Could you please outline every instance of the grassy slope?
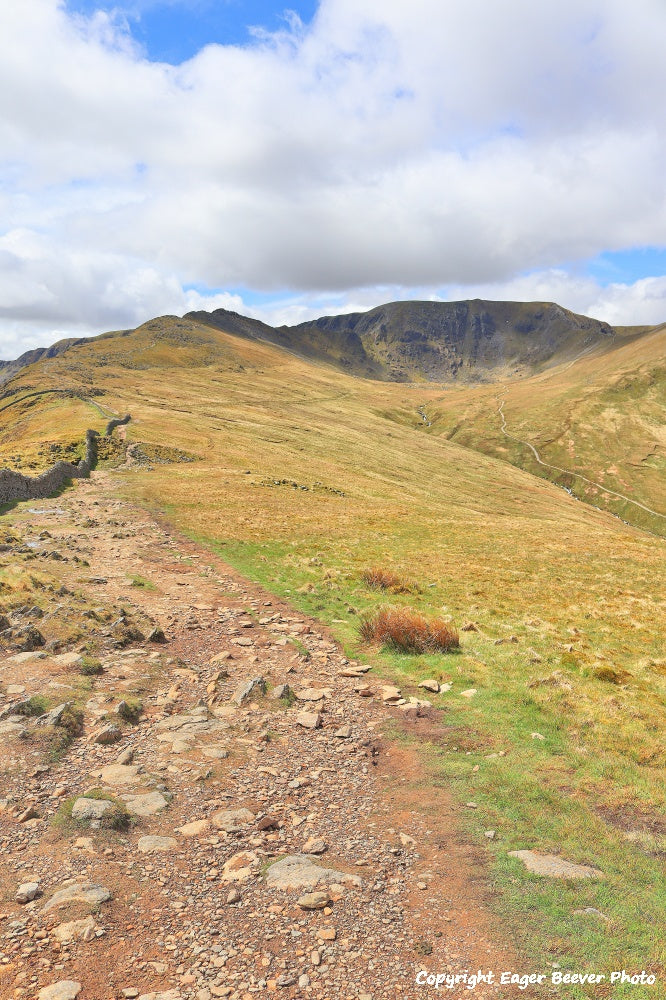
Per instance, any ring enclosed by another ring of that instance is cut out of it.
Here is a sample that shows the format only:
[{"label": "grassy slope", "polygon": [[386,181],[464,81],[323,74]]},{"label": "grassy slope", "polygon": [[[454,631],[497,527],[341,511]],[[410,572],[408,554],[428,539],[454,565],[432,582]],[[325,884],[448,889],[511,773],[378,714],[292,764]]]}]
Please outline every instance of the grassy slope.
[{"label": "grassy slope", "polygon": [[666,534],[666,519],[654,517],[574,477],[547,472],[537,464],[528,448],[503,436],[497,407],[502,398],[509,433],[535,445],[544,461],[581,475],[666,515],[664,476],[666,472],[666,431],[663,418],[666,385],[666,326],[639,337],[630,339],[612,350],[591,352],[572,365],[562,365],[532,377],[499,385],[456,388],[430,397],[427,412],[433,424],[432,433],[441,433],[462,444],[497,456],[539,475],[544,475],[570,487],[577,496],[661,535]]},{"label": "grassy slope", "polygon": [[[470,836],[487,847],[500,907],[538,969],[551,960],[578,968],[662,968],[663,878],[658,852],[663,850],[663,698],[666,676],[662,647],[664,542],[574,500],[551,483],[445,439],[446,400],[437,402],[443,417],[428,429],[417,411],[425,401],[429,412],[440,390],[362,381],[301,361],[264,344],[234,338],[181,321],[161,320],[147,325],[130,338],[109,338],[29,370],[30,384],[93,383],[106,391],[102,406],[134,415],[127,436],[154,444],[172,444],[200,457],[197,462],[123,474],[119,487],[167,512],[174,523],[218,551],[233,564],[330,624],[350,650],[357,650],[357,615],[388,600],[478,623],[481,632],[462,633],[462,655],[411,657],[359,650],[408,689],[426,675],[452,679],[451,693],[433,697],[450,728],[443,742],[426,749],[423,778],[450,786],[463,803],[473,798],[479,809],[463,812]],[[572,860],[591,863],[607,873],[604,882],[559,885],[527,875],[507,851],[526,847],[559,851]],[[359,572],[376,563],[418,582],[420,593],[391,598],[363,588]],[[456,389],[452,401],[489,408],[481,390]],[[597,678],[599,668],[629,673],[619,685]],[[655,994],[632,986],[611,995],[638,998]],[[610,919],[572,915],[585,906],[594,906]],[[552,374],[542,398],[559,400]],[[562,988],[562,997],[587,996],[586,988]],[[488,827],[498,831],[493,843],[482,837]],[[479,693],[469,700],[459,694],[472,686]]]}]

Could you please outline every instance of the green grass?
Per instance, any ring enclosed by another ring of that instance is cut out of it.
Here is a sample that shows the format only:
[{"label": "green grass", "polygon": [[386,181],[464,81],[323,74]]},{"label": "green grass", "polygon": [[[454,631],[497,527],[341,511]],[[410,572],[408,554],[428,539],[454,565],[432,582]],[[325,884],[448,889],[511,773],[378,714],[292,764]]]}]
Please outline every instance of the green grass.
[{"label": "green grass", "polygon": [[132,575],[130,578],[130,586],[145,589],[151,591],[158,591],[156,585],[151,581],[140,575]]}]

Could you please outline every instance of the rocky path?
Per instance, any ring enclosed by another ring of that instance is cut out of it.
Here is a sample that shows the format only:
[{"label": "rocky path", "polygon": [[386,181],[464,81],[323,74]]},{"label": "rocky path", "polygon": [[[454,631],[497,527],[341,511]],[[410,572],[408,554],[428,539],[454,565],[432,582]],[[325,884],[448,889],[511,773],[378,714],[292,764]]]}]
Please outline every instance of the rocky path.
[{"label": "rocky path", "polygon": [[[373,1000],[441,995],[432,985],[416,985],[417,973],[450,974],[516,968],[516,959],[500,944],[485,905],[482,859],[456,835],[455,808],[441,790],[427,787],[416,750],[384,736],[385,724],[437,728],[440,722],[416,706],[394,706],[398,698],[361,662],[350,662],[323,627],[248,582],[141,509],[114,497],[114,479],[100,472],[60,497],[12,511],[0,553],[8,574],[25,573],[35,584],[25,607],[9,593],[0,667],[0,996],[28,1000],[112,1000],[140,997],[144,1000],[246,1000],[266,993],[323,1000]],[[512,995],[481,983],[473,997]],[[449,996],[471,995],[461,980]]]}]

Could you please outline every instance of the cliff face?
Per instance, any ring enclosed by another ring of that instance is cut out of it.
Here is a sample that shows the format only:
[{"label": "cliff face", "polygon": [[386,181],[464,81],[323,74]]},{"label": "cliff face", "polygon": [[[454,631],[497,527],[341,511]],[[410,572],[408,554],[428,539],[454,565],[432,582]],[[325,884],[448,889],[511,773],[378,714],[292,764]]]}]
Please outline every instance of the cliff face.
[{"label": "cliff face", "polygon": [[293,340],[355,339],[359,342],[370,364],[382,370],[383,377],[401,380],[419,375],[428,379],[443,380],[462,378],[486,380],[500,370],[532,369],[571,359],[588,347],[613,340],[614,332],[609,325],[571,312],[551,303],[515,303],[475,300],[448,303],[432,302],[401,302],[384,305],[366,312],[323,318],[286,329]]}]

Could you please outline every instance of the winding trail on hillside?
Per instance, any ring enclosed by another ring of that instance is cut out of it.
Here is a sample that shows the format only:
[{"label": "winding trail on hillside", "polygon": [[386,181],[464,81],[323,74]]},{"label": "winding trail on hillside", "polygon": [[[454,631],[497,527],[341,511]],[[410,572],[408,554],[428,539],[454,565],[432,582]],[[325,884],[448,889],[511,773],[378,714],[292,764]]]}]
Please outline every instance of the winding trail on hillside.
[{"label": "winding trail on hillside", "polygon": [[504,411],[504,399],[499,404],[498,412],[501,419],[501,431],[508,438],[530,449],[538,463],[543,467],[580,479],[606,493],[640,508],[650,514],[666,520],[666,515],[649,508],[645,505],[592,480],[577,472],[559,467],[543,461],[537,449],[529,442],[508,433]]}]

